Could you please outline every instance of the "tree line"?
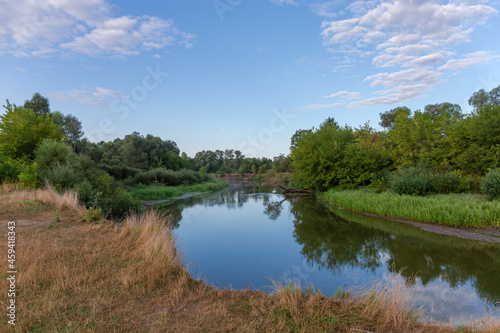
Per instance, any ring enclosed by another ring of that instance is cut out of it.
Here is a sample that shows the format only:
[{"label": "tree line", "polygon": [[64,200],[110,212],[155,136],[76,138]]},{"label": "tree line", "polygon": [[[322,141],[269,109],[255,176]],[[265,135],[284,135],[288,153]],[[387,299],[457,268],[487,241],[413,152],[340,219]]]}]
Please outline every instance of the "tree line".
[{"label": "tree line", "polygon": [[346,125],[341,127],[333,118],[326,119],[319,127],[306,130],[298,130],[291,139],[291,160],[296,172],[294,178],[297,185],[302,188],[324,190],[337,187],[346,188],[396,186],[398,178],[403,186],[424,187],[423,192],[428,188],[431,193],[432,182],[442,183],[434,186],[434,192],[440,192],[439,187],[451,182],[451,187],[461,188],[461,191],[477,191],[480,177],[484,176],[491,170],[500,167],[500,86],[488,92],[481,90],[471,96],[468,103],[474,108],[470,114],[464,114],[459,105],[445,102],[426,106],[423,110],[412,111],[407,107],[398,107],[380,114],[380,124],[382,131],[375,130],[367,124],[356,129]]},{"label": "tree line", "polygon": [[111,212],[117,217],[124,216],[129,209],[138,210],[141,204],[129,195],[126,189],[138,185],[164,185],[168,186],[189,185],[205,182],[216,181],[208,174],[247,173],[261,174],[271,169],[281,172],[290,171],[290,158],[281,154],[273,159],[261,158],[246,158],[240,151],[231,149],[199,152],[192,158],[182,153],[175,142],[149,134],[145,136],[135,132],[112,141],[91,142],[83,136],[82,123],[74,116],[51,110],[49,100],[36,92],[31,99],[25,101],[23,105],[12,104],[7,100],[4,114],[0,116],[0,183],[6,181],[20,181],[23,185],[33,187],[42,186],[48,181],[60,191],[76,190],[79,194],[81,201],[89,207],[100,207]]}]

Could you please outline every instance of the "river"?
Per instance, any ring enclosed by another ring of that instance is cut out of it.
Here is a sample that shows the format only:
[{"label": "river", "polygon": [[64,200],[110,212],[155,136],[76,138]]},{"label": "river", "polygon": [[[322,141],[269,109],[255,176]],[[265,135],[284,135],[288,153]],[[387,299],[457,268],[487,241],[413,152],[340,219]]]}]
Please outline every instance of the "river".
[{"label": "river", "polygon": [[183,199],[163,206],[175,219],[174,232],[186,265],[194,277],[216,287],[238,289],[247,288],[273,292],[273,281],[299,284],[303,287],[313,286],[326,295],[333,295],[339,290],[369,288],[377,281],[400,281],[405,290],[409,291],[416,307],[421,307],[425,318],[457,325],[481,317],[486,313],[495,313],[500,307],[500,250],[498,245],[474,241],[428,232],[407,224],[362,215],[331,207],[313,198],[301,197],[290,197],[253,187],[232,186],[215,193]]}]

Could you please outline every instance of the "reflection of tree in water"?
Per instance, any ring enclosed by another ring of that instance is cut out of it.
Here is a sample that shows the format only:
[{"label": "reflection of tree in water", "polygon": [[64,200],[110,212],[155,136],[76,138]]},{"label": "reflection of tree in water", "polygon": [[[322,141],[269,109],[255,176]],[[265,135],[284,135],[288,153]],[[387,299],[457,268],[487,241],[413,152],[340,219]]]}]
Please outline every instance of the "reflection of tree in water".
[{"label": "reflection of tree in water", "polygon": [[153,207],[165,212],[171,216],[173,220],[173,229],[179,228],[179,224],[183,217],[182,212],[186,209],[193,208],[200,209],[222,205],[229,209],[235,209],[242,206],[251,200],[257,202],[266,199],[269,195],[265,193],[261,189],[254,187],[248,187],[230,186],[220,191],[215,193],[187,198],[169,203],[156,206]]},{"label": "reflection of tree in water", "polygon": [[320,204],[309,200],[302,200],[295,203],[292,208],[295,219],[295,230],[294,235],[297,242],[302,245],[302,253],[310,264],[315,264],[336,273],[341,271],[343,266],[374,270],[381,265],[381,253],[389,257],[387,264],[391,271],[401,273],[409,285],[415,282],[415,278],[419,278],[424,286],[435,279],[446,281],[452,288],[470,281],[481,298],[496,301],[500,300],[500,285],[497,281],[500,271],[500,252],[498,247],[480,245],[476,243],[454,237],[425,232],[417,228],[400,223],[369,217],[340,210],[332,211]]},{"label": "reflection of tree in water", "polygon": [[265,208],[264,213],[272,220],[276,220],[281,214],[283,207],[283,203],[288,200],[287,199],[286,197],[283,199],[279,201],[270,201],[268,196],[267,198],[263,200],[263,204]]},{"label": "reflection of tree in water", "polygon": [[312,200],[305,200],[296,201],[292,208],[292,212],[295,218],[295,229],[294,236],[297,242],[303,246],[301,253],[304,255],[309,264],[314,264],[338,274],[344,266],[367,269],[373,272],[381,265],[379,254],[383,237],[382,233],[373,232],[367,228],[358,228],[353,224],[342,220],[320,204]]}]

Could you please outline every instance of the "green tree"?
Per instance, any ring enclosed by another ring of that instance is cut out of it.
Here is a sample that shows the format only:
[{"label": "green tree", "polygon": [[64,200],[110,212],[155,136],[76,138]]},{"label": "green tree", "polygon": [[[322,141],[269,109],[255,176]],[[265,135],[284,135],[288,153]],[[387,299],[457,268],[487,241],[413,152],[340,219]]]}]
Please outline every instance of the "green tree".
[{"label": "green tree", "polygon": [[0,151],[4,152],[9,157],[16,159],[32,159],[36,148],[44,139],[63,140],[64,134],[60,127],[56,124],[50,118],[36,113],[33,110],[11,105],[7,100],[6,113],[0,116]]},{"label": "green tree", "polygon": [[64,141],[70,145],[75,151],[77,148],[77,144],[81,139],[84,133],[82,130],[82,125],[80,121],[76,117],[72,115],[63,115],[60,111],[56,111],[50,114],[54,122],[55,123],[60,126],[63,131],[65,135]]},{"label": "green tree", "polygon": [[45,117],[51,113],[50,108],[50,106],[48,98],[44,97],[40,94],[38,92],[34,94],[30,100],[26,100],[23,106],[26,109],[31,109],[36,115],[43,116]]},{"label": "green tree", "polygon": [[347,146],[354,140],[353,130],[347,126],[343,128],[338,126],[330,117],[322,124],[318,130],[309,132],[304,132],[296,142],[297,147],[292,150],[291,156],[296,173],[294,178],[300,187],[310,189],[326,189],[339,185],[342,166]]}]

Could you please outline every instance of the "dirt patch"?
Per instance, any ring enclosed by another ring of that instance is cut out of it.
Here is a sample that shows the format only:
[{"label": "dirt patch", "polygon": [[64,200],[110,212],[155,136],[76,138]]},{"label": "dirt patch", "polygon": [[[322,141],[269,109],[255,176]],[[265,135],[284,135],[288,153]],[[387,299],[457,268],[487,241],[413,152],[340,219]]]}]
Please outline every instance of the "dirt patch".
[{"label": "dirt patch", "polygon": [[419,228],[425,231],[441,234],[459,237],[472,240],[488,242],[500,243],[500,228],[496,227],[472,228],[459,228],[446,226],[437,224],[433,224],[401,219],[382,216],[373,213],[359,212],[355,212],[363,215],[381,218],[393,221],[409,224]]}]

